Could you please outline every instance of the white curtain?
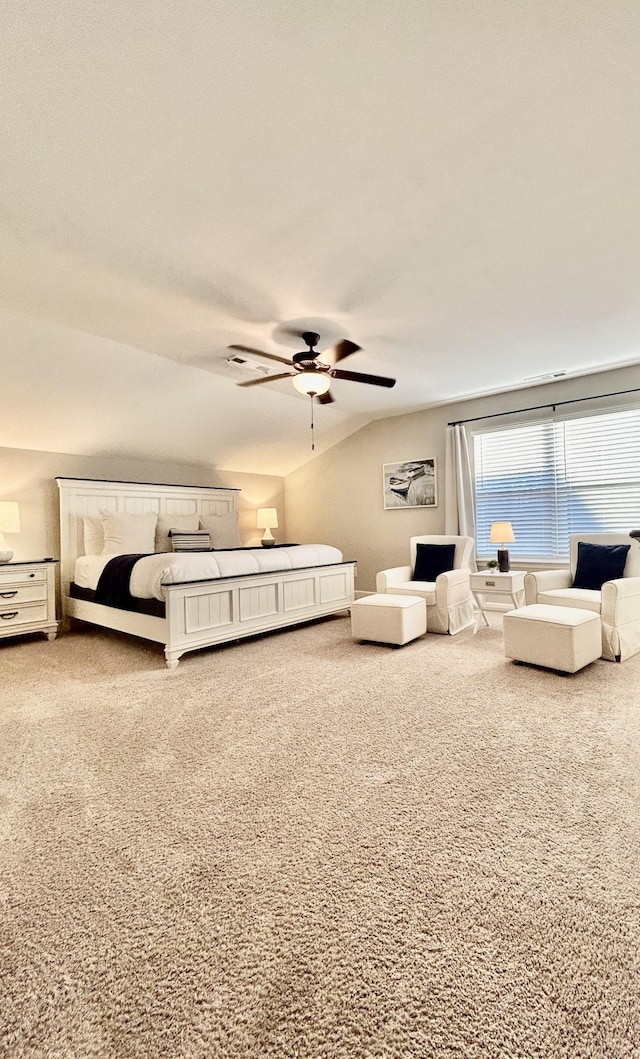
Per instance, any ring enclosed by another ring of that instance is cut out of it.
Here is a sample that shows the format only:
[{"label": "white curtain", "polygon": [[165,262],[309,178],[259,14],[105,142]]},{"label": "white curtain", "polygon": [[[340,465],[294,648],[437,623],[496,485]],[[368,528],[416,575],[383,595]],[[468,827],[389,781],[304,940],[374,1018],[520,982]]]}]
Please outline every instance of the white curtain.
[{"label": "white curtain", "polygon": [[[457,424],[446,428],[445,467],[445,534],[454,534],[475,537],[475,513],[474,490],[466,431],[463,424]],[[471,569],[476,569],[475,555]]]}]

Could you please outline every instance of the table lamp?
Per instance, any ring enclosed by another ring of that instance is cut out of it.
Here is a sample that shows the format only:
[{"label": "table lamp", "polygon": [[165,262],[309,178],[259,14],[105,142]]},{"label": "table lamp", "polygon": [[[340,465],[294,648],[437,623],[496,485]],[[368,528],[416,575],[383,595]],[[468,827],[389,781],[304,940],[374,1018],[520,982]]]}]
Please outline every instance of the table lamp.
[{"label": "table lamp", "polygon": [[4,533],[20,533],[19,507],[17,502],[5,501],[0,501],[0,563],[7,563],[13,558],[13,551],[9,549],[6,541],[4,537]]},{"label": "table lamp", "polygon": [[510,568],[509,563],[509,553],[505,546],[506,544],[515,542],[515,538],[511,522],[507,521],[492,522],[489,541],[491,543],[500,545],[497,552],[498,565],[500,572],[509,572]]},{"label": "table lamp", "polygon": [[271,531],[272,528],[278,528],[278,523],[277,510],[274,508],[261,508],[257,510],[257,528],[266,530],[261,540],[262,547],[273,547],[275,544],[275,539]]}]

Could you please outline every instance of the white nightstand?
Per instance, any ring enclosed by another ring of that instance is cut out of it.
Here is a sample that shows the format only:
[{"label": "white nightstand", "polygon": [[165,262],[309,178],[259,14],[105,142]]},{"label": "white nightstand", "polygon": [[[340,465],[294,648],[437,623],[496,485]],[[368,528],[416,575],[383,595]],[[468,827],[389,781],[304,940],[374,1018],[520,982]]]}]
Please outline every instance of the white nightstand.
[{"label": "white nightstand", "polygon": [[55,611],[55,571],[58,560],[12,562],[0,564],[0,638],[42,631],[50,641],[56,638],[58,624]]},{"label": "white nightstand", "polygon": [[485,610],[486,602],[507,604],[511,603],[514,609],[524,605],[524,578],[527,571],[521,570],[514,570],[506,573],[485,571],[470,574],[470,587],[477,604],[479,613],[474,632],[478,629],[481,615],[484,620],[485,625],[489,625]]}]

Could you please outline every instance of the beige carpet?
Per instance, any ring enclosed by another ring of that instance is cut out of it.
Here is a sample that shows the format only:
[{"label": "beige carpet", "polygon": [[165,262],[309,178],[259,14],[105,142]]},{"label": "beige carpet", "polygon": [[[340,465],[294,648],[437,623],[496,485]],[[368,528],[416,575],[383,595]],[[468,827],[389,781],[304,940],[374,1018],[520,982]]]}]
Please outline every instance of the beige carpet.
[{"label": "beige carpet", "polygon": [[499,616],[488,630],[456,637],[430,636],[400,650],[352,643],[346,616],[188,657],[170,674],[157,647],[106,633],[77,632],[49,645],[43,638],[0,643],[2,749],[0,1054],[3,1058],[206,1059],[619,1059],[638,1055],[639,710],[640,656],[622,665],[601,661],[570,678],[504,661]]}]

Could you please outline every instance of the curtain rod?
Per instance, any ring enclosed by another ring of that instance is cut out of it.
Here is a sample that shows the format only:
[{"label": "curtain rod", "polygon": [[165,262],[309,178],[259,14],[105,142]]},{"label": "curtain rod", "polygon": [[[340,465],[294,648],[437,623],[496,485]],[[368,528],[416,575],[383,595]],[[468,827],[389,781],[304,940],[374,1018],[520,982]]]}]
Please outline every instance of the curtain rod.
[{"label": "curtain rod", "polygon": [[640,392],[640,387],[636,387],[631,389],[587,397],[565,400],[503,412],[496,413],[448,422],[448,426],[462,425],[471,422],[479,421],[536,410],[551,408],[555,411],[556,407],[573,403],[577,403],[594,400]]}]

